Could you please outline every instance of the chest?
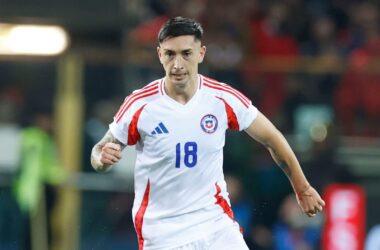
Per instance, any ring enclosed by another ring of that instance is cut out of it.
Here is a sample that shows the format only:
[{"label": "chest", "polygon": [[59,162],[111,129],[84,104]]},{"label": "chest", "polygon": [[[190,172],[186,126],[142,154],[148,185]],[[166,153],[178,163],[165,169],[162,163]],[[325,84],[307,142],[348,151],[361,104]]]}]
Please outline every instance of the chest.
[{"label": "chest", "polygon": [[181,110],[174,108],[168,103],[156,103],[147,107],[141,115],[138,125],[138,129],[141,136],[140,144],[151,154],[158,154],[162,156],[167,154],[172,155],[184,151],[195,151],[206,154],[218,150],[223,147],[224,143],[225,133],[228,125],[226,112],[223,104],[218,99],[214,98],[209,100],[207,99],[194,105],[189,109],[183,109]]}]

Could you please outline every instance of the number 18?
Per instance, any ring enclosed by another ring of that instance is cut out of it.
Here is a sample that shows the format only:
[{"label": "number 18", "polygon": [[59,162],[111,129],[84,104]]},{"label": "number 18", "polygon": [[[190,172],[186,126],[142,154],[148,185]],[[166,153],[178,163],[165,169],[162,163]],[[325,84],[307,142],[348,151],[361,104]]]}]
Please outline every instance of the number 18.
[{"label": "number 18", "polygon": [[[195,166],[197,162],[197,146],[196,142],[186,142],[184,145],[183,150],[184,148],[184,165],[189,168],[191,168]],[[176,145],[176,161],[175,166],[176,168],[180,168],[181,162],[181,145],[182,144],[178,143]]]}]

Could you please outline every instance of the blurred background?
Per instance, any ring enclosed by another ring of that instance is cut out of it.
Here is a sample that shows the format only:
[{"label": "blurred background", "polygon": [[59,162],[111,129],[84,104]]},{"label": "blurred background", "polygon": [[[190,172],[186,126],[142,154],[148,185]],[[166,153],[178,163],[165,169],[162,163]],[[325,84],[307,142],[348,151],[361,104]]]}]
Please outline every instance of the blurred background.
[{"label": "blurred background", "polygon": [[225,150],[225,170],[232,206],[236,219],[244,229],[244,235],[251,249],[307,250],[320,249],[380,249],[380,76],[380,11],[379,1],[339,0],[284,0],[280,1],[248,0],[116,0],[47,1],[1,0],[0,7],[0,250],[27,249],[39,250],[52,249],[138,249],[137,242],[131,216],[133,197],[133,148],[125,150],[124,160],[107,174],[95,174],[90,164],[90,152],[93,145],[104,135],[120,104],[131,91],[163,76],[163,71],[156,55],[157,33],[161,25],[170,17],[178,15],[195,18],[203,24],[205,32],[204,43],[207,47],[205,62],[200,66],[200,73],[229,84],[246,94],[252,101],[285,135],[296,153],[309,180],[325,198],[327,205],[326,212],[310,220],[300,212],[286,176],[275,164],[266,150],[243,133],[228,132]]}]

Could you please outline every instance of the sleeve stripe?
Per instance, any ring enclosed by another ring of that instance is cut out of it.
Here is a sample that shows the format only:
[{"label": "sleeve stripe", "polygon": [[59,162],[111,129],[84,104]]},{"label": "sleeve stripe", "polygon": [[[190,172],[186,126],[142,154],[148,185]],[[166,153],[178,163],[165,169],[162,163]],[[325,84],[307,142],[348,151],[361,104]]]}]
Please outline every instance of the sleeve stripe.
[{"label": "sleeve stripe", "polygon": [[145,104],[137,110],[133,116],[130,124],[128,130],[128,145],[134,145],[139,141],[141,137],[137,127],[139,118],[142,111],[146,105],[147,104]]},{"label": "sleeve stripe", "polygon": [[243,94],[241,92],[227,84],[224,84],[212,79],[204,77],[204,80],[209,83],[214,85],[219,86],[225,87],[233,91],[248,103],[250,102],[250,99]]},{"label": "sleeve stripe", "polygon": [[120,109],[120,110],[115,117],[116,121],[116,123],[120,121],[120,120],[131,105],[136,101],[142,98],[157,94],[159,92],[157,86],[155,86],[155,88],[148,90],[148,89],[144,91],[133,94],[128,97]]},{"label": "sleeve stripe", "polygon": [[220,99],[224,103],[226,111],[228,123],[228,128],[230,129],[239,131],[240,126],[236,115],[234,111],[231,106],[227,103],[227,101],[222,98],[215,96],[216,98]]},{"label": "sleeve stripe", "polygon": [[137,92],[135,92],[126,97],[123,103],[119,109],[114,117],[119,117],[119,116],[124,108],[127,104],[131,98],[135,97],[135,96],[153,89],[156,89],[158,84],[158,80],[157,82],[148,85],[143,88],[144,89],[137,90]]},{"label": "sleeve stripe", "polygon": [[149,84],[142,88],[142,89],[146,89],[151,87],[154,86],[158,85],[159,81],[154,81],[156,82],[153,82]]},{"label": "sleeve stripe", "polygon": [[214,86],[209,84],[205,82],[204,85],[205,86],[210,88],[224,91],[229,93],[233,95],[242,102],[243,105],[247,108],[249,107],[249,103],[246,102],[246,100],[244,100],[234,92],[229,89],[224,87],[224,86],[220,85],[222,86]]},{"label": "sleeve stripe", "polygon": [[243,94],[239,91],[226,84],[222,84],[218,82],[212,80],[208,78],[204,78],[204,81],[210,85],[211,85],[224,88],[229,90],[233,92],[236,97],[240,97],[239,99],[244,101],[248,106],[250,102],[250,99],[248,98]]}]

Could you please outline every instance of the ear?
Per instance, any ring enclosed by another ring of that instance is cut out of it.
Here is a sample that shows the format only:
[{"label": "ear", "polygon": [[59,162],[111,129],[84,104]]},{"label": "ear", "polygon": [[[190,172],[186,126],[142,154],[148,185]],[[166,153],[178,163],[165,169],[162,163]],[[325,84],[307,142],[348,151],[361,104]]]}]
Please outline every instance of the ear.
[{"label": "ear", "polygon": [[157,49],[157,53],[161,64],[163,64],[162,59],[162,52],[160,46],[158,46]]},{"label": "ear", "polygon": [[199,53],[198,63],[202,63],[206,53],[206,46],[201,46]]}]

